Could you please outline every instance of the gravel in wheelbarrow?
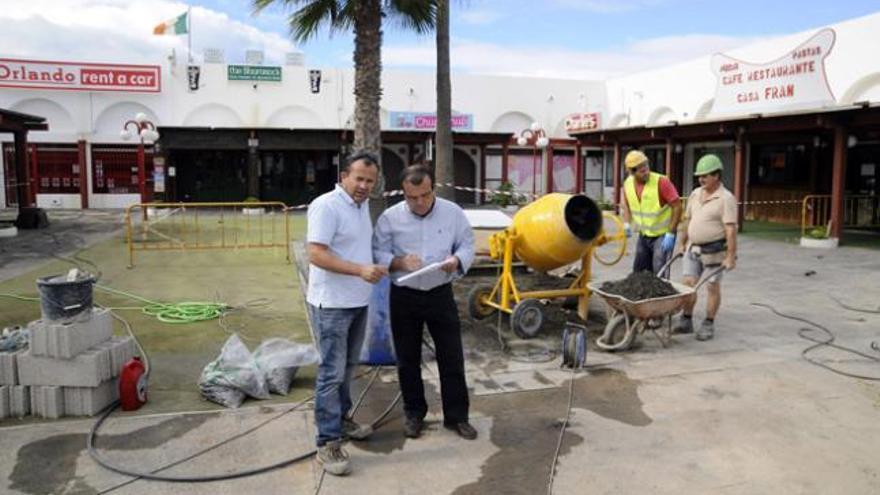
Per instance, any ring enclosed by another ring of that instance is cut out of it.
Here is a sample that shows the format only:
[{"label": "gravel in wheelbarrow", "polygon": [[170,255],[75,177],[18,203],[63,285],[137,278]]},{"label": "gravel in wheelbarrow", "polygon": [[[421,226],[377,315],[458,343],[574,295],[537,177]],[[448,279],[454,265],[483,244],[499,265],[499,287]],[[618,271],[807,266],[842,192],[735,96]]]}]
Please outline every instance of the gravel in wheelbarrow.
[{"label": "gravel in wheelbarrow", "polygon": [[660,278],[648,271],[640,271],[632,273],[623,279],[603,283],[601,289],[604,293],[619,295],[631,301],[638,301],[674,295],[680,293],[670,283]]}]

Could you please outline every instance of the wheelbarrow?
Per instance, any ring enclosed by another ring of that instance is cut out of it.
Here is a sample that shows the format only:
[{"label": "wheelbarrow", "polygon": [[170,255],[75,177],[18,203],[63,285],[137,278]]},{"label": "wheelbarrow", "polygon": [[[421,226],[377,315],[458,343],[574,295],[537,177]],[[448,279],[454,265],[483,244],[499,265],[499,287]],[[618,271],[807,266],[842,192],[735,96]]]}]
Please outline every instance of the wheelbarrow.
[{"label": "wheelbarrow", "polygon": [[[593,282],[588,284],[589,290],[603,299],[608,307],[610,314],[604,332],[596,341],[598,347],[606,351],[621,351],[630,349],[638,336],[648,331],[652,332],[664,348],[667,347],[672,337],[672,316],[680,310],[691,296],[705,283],[725,268],[721,266],[706,273],[694,287],[675,282],[669,282],[678,293],[673,295],[634,301],[628,299],[620,295],[608,293],[600,289],[604,282]],[[668,261],[657,273],[664,273],[671,264],[683,254],[679,253]]]}]

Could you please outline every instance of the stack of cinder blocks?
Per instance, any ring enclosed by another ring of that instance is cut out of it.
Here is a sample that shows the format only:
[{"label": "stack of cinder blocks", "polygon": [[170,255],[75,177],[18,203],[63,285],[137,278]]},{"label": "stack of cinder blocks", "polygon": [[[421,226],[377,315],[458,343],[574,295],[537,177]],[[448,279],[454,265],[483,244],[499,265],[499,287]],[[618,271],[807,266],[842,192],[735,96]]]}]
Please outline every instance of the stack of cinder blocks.
[{"label": "stack of cinder blocks", "polygon": [[19,384],[18,376],[17,359],[26,350],[18,350],[13,352],[4,352],[0,353],[0,419],[11,417],[22,417],[30,414],[30,405],[29,388]]},{"label": "stack of cinder blocks", "polygon": [[29,325],[30,337],[29,349],[0,356],[0,409],[0,417],[31,414],[46,418],[67,416],[94,415],[118,398],[118,376],[123,365],[135,355],[135,343],[131,337],[112,337],[112,317],[108,309],[93,308],[68,321],[36,320]]}]

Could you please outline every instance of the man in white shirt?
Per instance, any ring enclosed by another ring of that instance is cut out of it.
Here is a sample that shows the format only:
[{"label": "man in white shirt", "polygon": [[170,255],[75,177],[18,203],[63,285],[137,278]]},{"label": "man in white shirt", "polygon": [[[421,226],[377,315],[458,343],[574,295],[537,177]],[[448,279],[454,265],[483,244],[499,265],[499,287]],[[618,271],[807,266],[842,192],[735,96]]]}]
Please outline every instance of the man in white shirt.
[{"label": "man in white shirt", "polygon": [[[478,432],[468,423],[469,401],[465,375],[460,323],[451,283],[466,273],[474,259],[474,241],[472,229],[458,204],[434,196],[432,171],[424,165],[414,165],[404,169],[400,178],[406,200],[386,210],[377,221],[373,242],[374,260],[380,265],[387,266],[392,273],[390,304],[391,325],[398,365],[399,381],[404,402],[405,419],[404,434],[411,439],[421,435],[424,418],[428,411],[421,374],[422,329],[426,325],[434,343],[441,384],[444,426],[466,439],[475,439]],[[441,263],[439,268],[403,281],[402,276],[434,263]]]},{"label": "man in white shirt", "polygon": [[371,247],[372,225],[366,201],[377,179],[379,171],[377,159],[369,153],[358,153],[350,156],[340,174],[341,180],[334,190],[318,197],[309,205],[307,229],[308,254],[310,263],[307,299],[312,327],[321,357],[315,388],[315,418],[317,429],[317,460],[326,472],[336,475],[348,474],[350,457],[340,445],[344,437],[358,440],[367,438],[372,432],[371,427],[359,425],[346,416],[352,406],[350,385],[364,339],[367,317],[367,308],[373,285],[389,273],[387,268],[373,264]]}]

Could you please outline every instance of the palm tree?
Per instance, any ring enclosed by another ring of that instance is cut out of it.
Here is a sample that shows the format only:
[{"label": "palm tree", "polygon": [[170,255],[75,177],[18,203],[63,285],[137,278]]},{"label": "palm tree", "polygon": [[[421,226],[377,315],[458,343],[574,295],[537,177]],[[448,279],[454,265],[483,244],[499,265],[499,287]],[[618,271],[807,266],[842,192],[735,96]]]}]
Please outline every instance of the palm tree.
[{"label": "palm tree", "polygon": [[[436,0],[436,84],[437,110],[435,171],[437,183],[442,183],[455,184],[453,140],[451,125],[451,95],[449,17],[449,0]],[[451,200],[455,200],[455,190],[447,187],[441,187],[438,191],[441,196]]]},{"label": "palm tree", "polygon": [[[314,37],[325,25],[333,32],[354,31],[354,51],[355,79],[354,148],[374,152],[381,160],[381,135],[380,124],[382,23],[384,19],[401,28],[412,30],[420,34],[426,33],[433,29],[435,20],[436,0],[251,0],[256,14],[270,5],[279,5],[286,9],[295,9],[288,19],[291,35],[296,42],[304,42]],[[374,196],[381,193],[381,186],[374,189]]]}]

